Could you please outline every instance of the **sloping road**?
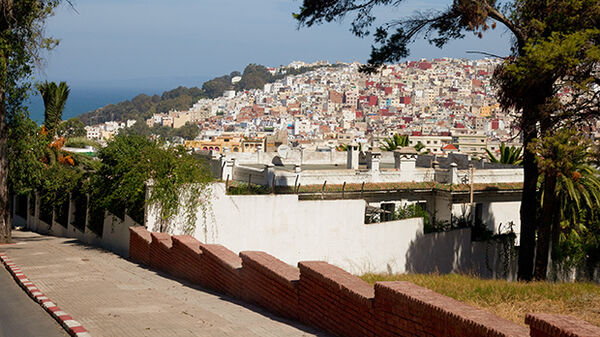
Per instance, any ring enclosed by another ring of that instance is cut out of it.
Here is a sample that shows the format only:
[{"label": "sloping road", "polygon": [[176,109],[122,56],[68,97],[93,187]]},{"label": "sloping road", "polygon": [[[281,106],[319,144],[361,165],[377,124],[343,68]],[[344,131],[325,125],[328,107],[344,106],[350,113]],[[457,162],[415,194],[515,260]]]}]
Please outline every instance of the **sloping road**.
[{"label": "sloping road", "polygon": [[101,249],[84,245],[72,239],[44,236],[30,232],[13,231],[13,239],[19,244],[0,247],[35,285],[56,304],[84,326],[93,337],[112,336],[246,336],[250,337],[287,336],[327,336],[324,333],[272,315],[261,309],[222,295],[209,292],[164,276]]},{"label": "sloping road", "polygon": [[[41,336],[54,337],[64,337],[68,336],[64,330],[38,303],[34,302],[24,290],[20,288],[4,266],[0,262],[0,337],[37,337]],[[7,246],[0,245],[0,251]]]}]

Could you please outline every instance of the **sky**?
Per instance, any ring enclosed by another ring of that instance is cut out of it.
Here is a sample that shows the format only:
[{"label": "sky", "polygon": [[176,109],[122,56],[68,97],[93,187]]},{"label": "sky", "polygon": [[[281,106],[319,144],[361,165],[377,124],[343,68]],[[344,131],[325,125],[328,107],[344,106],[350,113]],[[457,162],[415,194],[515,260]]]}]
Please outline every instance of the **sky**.
[{"label": "sky", "polygon": [[[322,60],[367,62],[372,37],[360,39],[349,32],[351,16],[340,23],[326,23],[322,25],[299,29],[291,14],[301,6],[301,0],[160,0],[72,0],[74,8],[63,4],[47,22],[46,34],[60,40],[60,45],[46,56],[46,63],[35,79],[67,82],[79,88],[123,88],[146,91],[171,89],[179,85],[201,85],[205,80],[237,70],[241,72],[248,63],[276,66],[297,60],[308,61]],[[444,57],[480,58],[480,55],[467,54],[468,49],[508,56],[510,38],[505,29],[499,28],[482,40],[469,35],[466,39],[454,42],[441,49],[429,45],[423,41],[416,42],[408,59]],[[399,8],[376,11],[380,20],[399,18],[414,11],[447,6],[451,0],[408,0]]]}]

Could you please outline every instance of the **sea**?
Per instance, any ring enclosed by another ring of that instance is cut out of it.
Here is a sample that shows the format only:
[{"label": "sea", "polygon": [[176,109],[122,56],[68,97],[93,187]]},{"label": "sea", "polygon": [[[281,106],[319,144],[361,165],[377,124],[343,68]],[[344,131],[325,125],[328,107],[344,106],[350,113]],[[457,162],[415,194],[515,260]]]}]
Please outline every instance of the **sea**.
[{"label": "sea", "polygon": [[[204,82],[214,76],[210,75],[195,75],[189,76],[149,77],[146,78],[110,81],[99,81],[87,83],[69,82],[70,93],[61,119],[66,120],[110,104],[115,104],[126,100],[130,100],[140,94],[146,94],[151,96],[155,94],[160,96],[164,91],[168,91],[181,86],[191,87],[196,86],[201,87]],[[44,122],[44,107],[42,99],[37,91],[33,90],[27,104],[31,118],[40,124]]]},{"label": "sea", "polygon": [[[80,87],[72,87],[62,117],[65,120],[75,117],[87,112],[92,111],[109,104],[115,104],[126,100],[130,100],[136,96],[143,93],[148,95],[152,95],[156,94],[161,95],[164,89],[113,88],[104,88],[96,87],[92,88]],[[44,117],[44,106],[41,96],[36,91],[29,99],[27,103],[29,110],[30,117],[39,124],[43,123]]]}]

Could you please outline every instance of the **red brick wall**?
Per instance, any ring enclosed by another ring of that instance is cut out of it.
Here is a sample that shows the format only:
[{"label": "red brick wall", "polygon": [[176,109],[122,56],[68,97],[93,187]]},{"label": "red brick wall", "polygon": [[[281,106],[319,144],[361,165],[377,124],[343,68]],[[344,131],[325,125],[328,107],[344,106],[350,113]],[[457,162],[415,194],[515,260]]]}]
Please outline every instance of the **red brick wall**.
[{"label": "red brick wall", "polygon": [[242,252],[239,256],[221,245],[203,244],[190,236],[173,236],[163,233],[149,233],[142,227],[130,227],[130,258],[153,268],[222,293],[257,304],[276,314],[301,321],[339,336],[421,336],[444,337],[450,336],[537,337],[583,337],[600,336],[600,328],[569,316],[530,314],[526,319],[527,328],[409,282],[377,282],[374,287],[357,277],[337,267],[321,261],[300,262],[298,269],[264,252]]},{"label": "red brick wall", "polygon": [[530,327],[530,337],[596,337],[600,336],[600,328],[584,321],[570,316],[564,315],[538,314],[527,314],[525,321]]},{"label": "red brick wall", "polygon": [[272,256],[264,252],[252,252],[248,251],[239,253],[242,260],[242,268],[241,277],[245,291],[244,292],[245,300],[258,304],[272,312],[293,319],[298,319],[298,290],[297,285],[299,280],[300,274],[299,270]]},{"label": "red brick wall", "polygon": [[149,248],[151,240],[151,235],[144,227],[140,226],[139,226],[129,228],[130,233],[129,254],[129,258],[134,261],[143,264],[150,265],[149,252]]},{"label": "red brick wall", "polygon": [[172,236],[171,260],[171,270],[174,276],[181,278],[196,284],[201,284],[203,272],[202,269],[202,253],[200,248],[201,243],[193,237],[188,235],[182,236]]},{"label": "red brick wall", "polygon": [[485,311],[470,306],[464,303],[408,282],[377,282],[375,286],[375,320],[378,328],[377,335],[382,336],[468,336],[472,337],[495,336],[527,336],[528,331],[525,327],[506,320]]},{"label": "red brick wall", "polygon": [[374,296],[373,287],[359,278],[339,268],[324,262],[316,261],[312,262],[299,262],[300,273],[299,292],[300,319],[307,324],[316,326],[341,336],[374,336],[373,311],[372,301]]},{"label": "red brick wall", "polygon": [[207,287],[232,296],[240,298],[243,297],[243,291],[242,282],[240,282],[240,270],[242,266],[241,258],[236,254],[221,245],[211,244],[205,244],[200,246],[203,254],[202,263],[202,283]]},{"label": "red brick wall", "polygon": [[150,266],[163,272],[171,274],[172,272],[171,268],[173,259],[172,260],[171,253],[172,242],[170,234],[165,233],[161,233],[151,232],[150,255]]}]

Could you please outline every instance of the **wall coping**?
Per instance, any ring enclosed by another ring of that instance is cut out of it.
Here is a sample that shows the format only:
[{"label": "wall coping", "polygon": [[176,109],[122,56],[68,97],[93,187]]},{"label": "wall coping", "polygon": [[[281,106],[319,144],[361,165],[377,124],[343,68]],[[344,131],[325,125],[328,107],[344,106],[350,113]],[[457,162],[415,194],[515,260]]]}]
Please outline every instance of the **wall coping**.
[{"label": "wall coping", "polygon": [[349,273],[342,269],[322,261],[303,261],[298,263],[301,275],[306,275],[315,278],[324,283],[333,289],[340,290],[345,294],[358,302],[371,308],[373,303],[372,302],[375,295],[373,287],[358,277]]},{"label": "wall coping", "polygon": [[223,246],[218,244],[204,244],[200,246],[202,253],[212,257],[220,261],[227,267],[231,269],[237,270],[242,268],[242,261],[240,257],[236,254],[230,250]]},{"label": "wall coping", "polygon": [[136,233],[138,237],[139,237],[145,241],[149,244],[150,244],[152,240],[151,234],[149,231],[148,232],[144,226],[132,226],[130,227],[129,228],[130,232],[132,232]]},{"label": "wall coping", "polygon": [[265,273],[277,281],[283,284],[293,290],[295,289],[295,284],[299,281],[300,275],[299,269],[287,264],[273,256],[265,252],[259,251],[244,251],[239,254],[241,258],[243,267],[248,266],[252,268],[257,269]]},{"label": "wall coping", "polygon": [[164,247],[168,249],[172,248],[172,242],[171,237],[168,233],[152,232],[150,234],[152,238],[152,242],[156,241],[157,242]]},{"label": "wall coping", "polygon": [[[380,297],[388,301],[400,303],[413,302],[426,307],[433,312],[439,313],[454,320],[468,324],[472,329],[472,331],[477,331],[478,335],[487,336],[508,336],[521,337],[529,335],[528,329],[524,327],[483,310],[425,288],[406,281],[375,282],[375,299],[376,303]],[[448,324],[448,322],[439,322],[439,324]]]},{"label": "wall coping", "polygon": [[177,245],[184,246],[193,252],[198,254],[202,254],[201,248],[199,247],[203,244],[190,235],[173,235],[172,238],[173,245]]},{"label": "wall coping", "polygon": [[532,330],[534,329],[549,335],[559,337],[596,337],[600,336],[600,328],[580,319],[566,315],[561,315],[537,313],[533,314],[530,313],[526,315],[525,323],[529,325]]}]

